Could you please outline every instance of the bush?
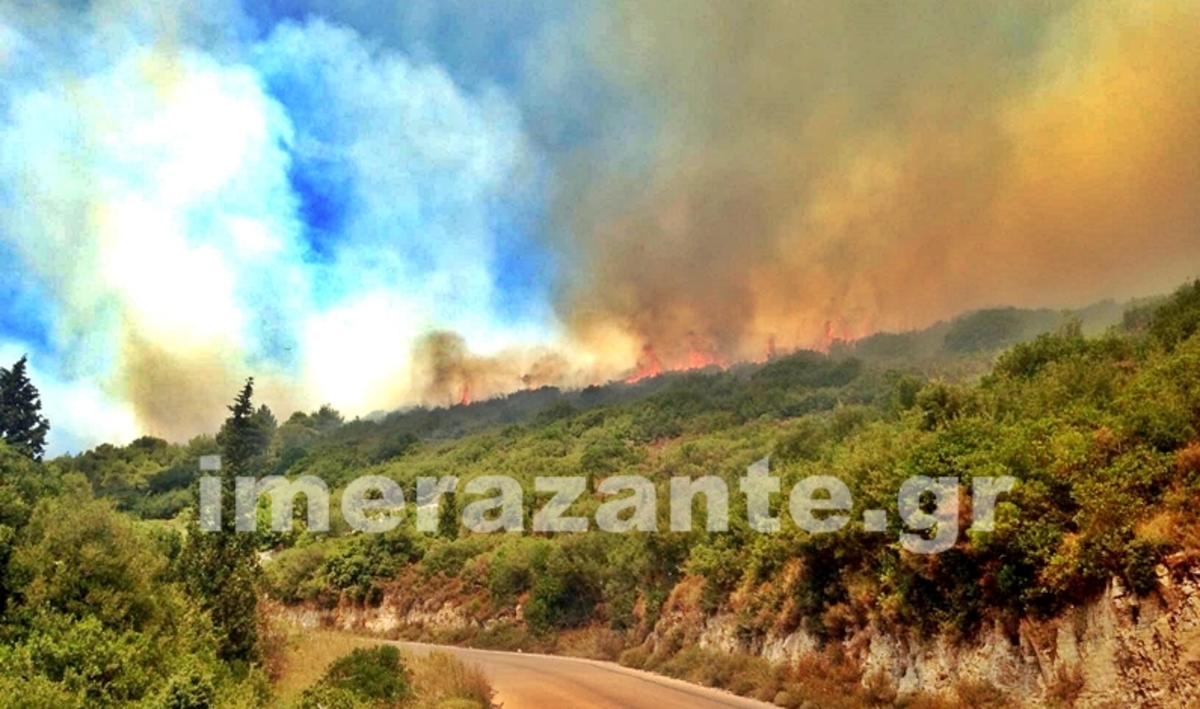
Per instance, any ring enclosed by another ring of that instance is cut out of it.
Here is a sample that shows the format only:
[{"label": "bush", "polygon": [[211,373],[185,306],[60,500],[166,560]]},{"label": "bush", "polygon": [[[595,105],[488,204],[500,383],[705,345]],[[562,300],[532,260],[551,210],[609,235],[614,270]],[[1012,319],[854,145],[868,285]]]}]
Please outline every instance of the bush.
[{"label": "bush", "polygon": [[155,589],[166,566],[148,535],[128,517],[116,512],[107,501],[47,500],[39,504],[24,533],[25,542],[13,556],[15,569],[32,580],[23,591],[28,605],[79,617],[94,615],[107,625],[143,630],[165,622],[162,594]]},{"label": "bush", "polygon": [[371,709],[371,704],[361,699],[355,692],[342,688],[320,684],[305,691],[295,706],[295,709]]},{"label": "bush", "polygon": [[589,567],[588,560],[583,554],[569,553],[561,547],[555,547],[547,554],[543,563],[535,566],[535,577],[524,612],[525,619],[534,633],[545,634],[552,630],[578,627],[587,623],[595,613],[596,605],[602,600],[600,583],[597,570]]},{"label": "bush", "polygon": [[436,542],[431,545],[423,558],[421,566],[424,576],[428,578],[441,574],[448,577],[458,576],[468,561],[487,551],[492,543],[491,537],[481,535],[472,535],[446,542]]},{"label": "bush", "polygon": [[209,709],[214,706],[216,691],[211,674],[201,667],[190,667],[171,678],[158,705],[160,709]]},{"label": "bush", "polygon": [[325,545],[317,544],[289,548],[280,552],[269,564],[265,565],[264,575],[271,593],[285,604],[314,599],[324,586],[323,579],[319,577],[319,573],[326,563],[329,551]]},{"label": "bush", "polygon": [[319,573],[329,587],[347,592],[352,600],[359,602],[379,597],[377,582],[392,577],[401,569],[421,556],[421,551],[408,530],[402,526],[387,533],[362,535],[351,538],[338,553],[330,556],[325,562]]},{"label": "bush", "polygon": [[404,456],[419,445],[419,439],[411,433],[403,432],[389,437],[378,443],[371,453],[370,458],[371,462],[380,463]]},{"label": "bush", "polygon": [[628,649],[621,653],[618,659],[618,664],[636,669],[643,669],[647,667],[650,661],[650,653],[644,646],[636,646]]},{"label": "bush", "polygon": [[321,682],[326,687],[349,693],[373,706],[386,707],[396,706],[413,694],[408,670],[403,664],[399,650],[394,645],[381,645],[371,648],[358,648],[332,663]]},{"label": "bush", "polygon": [[1088,349],[1088,343],[1082,336],[1077,322],[1054,334],[1042,334],[1030,342],[1018,344],[997,360],[994,370],[997,376],[1015,379],[1031,379],[1049,364],[1085,354]]}]

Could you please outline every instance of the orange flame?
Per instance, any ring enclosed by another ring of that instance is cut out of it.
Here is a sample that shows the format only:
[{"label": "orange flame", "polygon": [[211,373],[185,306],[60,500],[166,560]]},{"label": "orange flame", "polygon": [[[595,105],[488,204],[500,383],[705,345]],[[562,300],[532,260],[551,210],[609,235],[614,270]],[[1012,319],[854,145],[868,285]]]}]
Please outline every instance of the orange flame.
[{"label": "orange flame", "polygon": [[841,343],[853,343],[861,336],[855,333],[864,333],[869,332],[869,328],[865,326],[857,326],[849,324],[843,320],[839,320],[836,324],[833,320],[827,320],[825,324],[822,351],[828,353],[834,344]]},{"label": "orange flame", "polygon": [[715,353],[700,350],[693,347],[689,349],[687,361],[685,365],[680,368],[683,370],[688,370],[703,369],[712,366],[718,366],[724,369],[728,367],[727,361]]},{"label": "orange flame", "polygon": [[626,383],[634,383],[643,379],[655,377],[661,374],[663,370],[661,362],[650,345],[643,346],[643,358],[639,360],[637,369],[633,375],[626,379]]},{"label": "orange flame", "polygon": [[693,333],[688,333],[689,348],[686,362],[681,364],[679,369],[686,371],[688,370],[703,369],[714,365],[723,368],[727,368],[729,362],[721,356],[715,347],[714,343],[704,341]]}]

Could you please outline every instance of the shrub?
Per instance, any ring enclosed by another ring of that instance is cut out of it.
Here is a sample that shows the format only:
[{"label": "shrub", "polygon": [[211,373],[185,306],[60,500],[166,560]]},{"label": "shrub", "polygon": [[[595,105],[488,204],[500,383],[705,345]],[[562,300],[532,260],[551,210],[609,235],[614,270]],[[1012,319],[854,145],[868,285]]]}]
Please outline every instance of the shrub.
[{"label": "shrub", "polygon": [[320,683],[329,687],[350,692],[359,698],[375,705],[388,707],[396,705],[413,694],[408,670],[403,664],[399,650],[394,645],[380,645],[373,648],[358,648],[333,662]]},{"label": "shrub", "polygon": [[210,709],[215,703],[216,689],[211,675],[201,667],[190,667],[172,677],[163,693],[162,699],[159,704],[160,709]]},{"label": "shrub", "polygon": [[439,542],[431,545],[423,558],[421,566],[424,576],[428,578],[440,574],[450,577],[459,575],[468,561],[486,552],[492,542],[491,538],[485,535],[473,535],[447,542]]},{"label": "shrub", "polygon": [[421,552],[409,532],[402,527],[386,533],[356,536],[347,543],[338,554],[332,555],[325,562],[320,574],[330,586],[347,592],[354,601],[359,602],[378,596],[377,581],[393,577],[402,567],[421,557]]},{"label": "shrub", "polygon": [[371,705],[363,700],[354,692],[346,689],[320,684],[305,691],[296,705],[295,709],[370,709]]},{"label": "shrub", "polygon": [[644,646],[636,646],[628,649],[621,653],[618,659],[618,663],[624,666],[639,669],[647,668],[650,658],[650,654]]},{"label": "shrub", "polygon": [[597,604],[602,600],[600,580],[595,569],[589,567],[586,556],[578,553],[569,553],[561,547],[555,547],[547,555],[544,563],[535,567],[536,574],[524,612],[525,619],[535,633],[546,633],[551,630],[578,627],[585,624],[593,615]]},{"label": "shrub", "polygon": [[1002,377],[1017,379],[1031,379],[1050,363],[1064,360],[1086,353],[1089,344],[1083,337],[1077,324],[1065,328],[1060,333],[1040,335],[1031,342],[1018,344],[1002,356],[995,365],[995,373]]},{"label": "shrub", "polygon": [[325,545],[312,544],[305,546],[298,546],[283,550],[266,566],[264,576],[271,592],[280,600],[286,603],[293,603],[305,600],[312,600],[321,588],[323,580],[316,577],[327,561],[328,549]]}]

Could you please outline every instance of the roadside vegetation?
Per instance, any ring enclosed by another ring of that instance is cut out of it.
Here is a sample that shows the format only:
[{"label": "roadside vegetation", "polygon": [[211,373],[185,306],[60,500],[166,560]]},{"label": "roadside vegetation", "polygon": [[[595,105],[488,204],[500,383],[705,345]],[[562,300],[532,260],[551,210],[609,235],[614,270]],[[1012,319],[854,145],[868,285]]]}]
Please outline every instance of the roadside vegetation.
[{"label": "roadside vegetation", "polygon": [[[285,658],[285,670],[278,683],[284,687],[301,682],[303,686],[299,694],[282,702],[288,709],[491,709],[494,694],[483,673],[446,653],[434,652],[427,655],[410,655],[403,653],[394,646],[330,632],[300,634],[294,641],[299,650],[292,654],[303,654],[303,662]],[[353,648],[340,656],[335,649],[349,644]],[[317,678],[305,677],[315,666],[321,671]]]}]

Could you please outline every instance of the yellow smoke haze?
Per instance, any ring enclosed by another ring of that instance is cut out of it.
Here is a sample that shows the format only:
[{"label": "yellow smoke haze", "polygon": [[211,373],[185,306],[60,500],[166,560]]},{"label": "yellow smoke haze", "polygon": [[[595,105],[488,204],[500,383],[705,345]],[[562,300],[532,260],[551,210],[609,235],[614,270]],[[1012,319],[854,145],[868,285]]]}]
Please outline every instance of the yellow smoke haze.
[{"label": "yellow smoke haze", "polygon": [[992,305],[1079,305],[1091,299],[1167,289],[1195,273],[1200,265],[1200,81],[1200,6],[1190,1],[1044,3],[745,2],[693,4],[632,0],[597,25],[593,48],[613,79],[633,94],[653,97],[646,111],[664,116],[655,140],[623,146],[619,135],[605,147],[641,172],[604,171],[578,158],[561,212],[581,237],[580,276],[565,295],[560,311],[585,340],[598,328],[620,329],[657,350],[667,366],[678,366],[690,349],[711,349],[727,357],[761,358],[771,337],[781,347],[813,347],[829,337],[857,337],[879,329],[911,329],[971,308]]}]

